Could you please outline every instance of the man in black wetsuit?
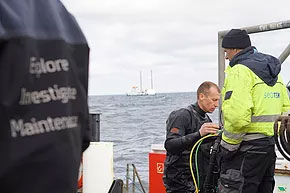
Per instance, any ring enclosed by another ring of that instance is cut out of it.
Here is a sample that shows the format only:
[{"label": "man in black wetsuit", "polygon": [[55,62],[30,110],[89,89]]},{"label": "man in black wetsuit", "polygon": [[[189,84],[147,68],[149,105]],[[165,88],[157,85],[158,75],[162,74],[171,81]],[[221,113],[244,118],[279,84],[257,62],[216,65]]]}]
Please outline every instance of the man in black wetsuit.
[{"label": "man in black wetsuit", "polygon": [[[220,96],[220,90],[216,84],[208,81],[206,81],[200,85],[197,91],[197,102],[187,107],[171,112],[166,122],[167,135],[166,136],[165,146],[167,153],[165,163],[165,169],[163,179],[167,193],[193,193],[195,189],[189,165],[189,158],[191,149],[196,142],[202,137],[211,133],[217,133],[219,126],[213,123],[206,113],[211,113],[218,107]],[[201,145],[199,156],[199,170],[201,193],[205,174],[206,176],[206,164],[209,160],[209,148],[205,143],[203,148]]]}]

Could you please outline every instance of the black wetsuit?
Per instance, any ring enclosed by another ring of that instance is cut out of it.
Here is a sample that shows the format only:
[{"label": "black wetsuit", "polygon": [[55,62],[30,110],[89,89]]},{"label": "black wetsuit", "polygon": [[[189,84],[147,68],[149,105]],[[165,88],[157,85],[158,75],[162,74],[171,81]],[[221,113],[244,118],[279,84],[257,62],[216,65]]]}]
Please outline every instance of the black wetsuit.
[{"label": "black wetsuit", "polygon": [[[194,144],[201,138],[199,130],[204,123],[208,122],[212,122],[208,115],[195,103],[194,105],[191,105],[187,108],[182,108],[178,110],[172,112],[169,116],[166,123],[167,125],[167,133],[166,137],[165,146],[167,153],[165,163],[165,169],[163,178],[164,184],[166,188],[167,193],[192,193],[195,189],[192,177],[190,170],[190,166],[189,162],[190,152]],[[198,155],[200,183],[200,190],[202,187],[203,182],[207,171],[206,168],[209,158],[209,151],[211,144],[206,142],[201,145]],[[177,133],[171,132],[171,128],[178,128],[179,132]]]}]

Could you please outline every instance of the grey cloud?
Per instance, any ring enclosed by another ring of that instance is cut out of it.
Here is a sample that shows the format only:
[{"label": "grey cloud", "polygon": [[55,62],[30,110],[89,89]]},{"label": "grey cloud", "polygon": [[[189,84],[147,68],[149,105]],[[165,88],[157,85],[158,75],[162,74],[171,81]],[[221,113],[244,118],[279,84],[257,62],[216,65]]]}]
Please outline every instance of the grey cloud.
[{"label": "grey cloud", "polygon": [[[217,81],[217,33],[221,30],[236,28],[284,20],[289,17],[289,2],[278,0],[274,2],[254,1],[250,0],[238,1],[232,7],[232,1],[226,0],[215,1],[209,0],[198,1],[186,0],[124,0],[96,1],[62,0],[78,21],[88,40],[91,49],[90,76],[90,94],[126,93],[133,84],[138,83],[139,70],[144,70],[144,78],[152,68],[156,78],[157,92],[182,91],[190,91],[205,79]],[[266,33],[260,36],[253,35],[253,42],[261,51],[278,56],[290,41],[289,30],[275,36]],[[287,66],[283,64],[282,74],[287,80],[290,68],[286,60]]]}]

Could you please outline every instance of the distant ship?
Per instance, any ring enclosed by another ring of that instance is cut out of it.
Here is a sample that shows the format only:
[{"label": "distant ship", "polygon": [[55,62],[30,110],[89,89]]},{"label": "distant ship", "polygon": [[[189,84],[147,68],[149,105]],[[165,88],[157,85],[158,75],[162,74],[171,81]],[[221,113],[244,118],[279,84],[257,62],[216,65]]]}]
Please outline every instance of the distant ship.
[{"label": "distant ship", "polygon": [[130,92],[127,93],[127,96],[141,96],[152,95],[156,95],[156,92],[154,88],[153,87],[153,80],[152,69],[151,71],[151,87],[152,88],[143,90],[142,83],[142,73],[140,70],[140,88],[136,87],[138,86],[133,86],[130,91]]}]

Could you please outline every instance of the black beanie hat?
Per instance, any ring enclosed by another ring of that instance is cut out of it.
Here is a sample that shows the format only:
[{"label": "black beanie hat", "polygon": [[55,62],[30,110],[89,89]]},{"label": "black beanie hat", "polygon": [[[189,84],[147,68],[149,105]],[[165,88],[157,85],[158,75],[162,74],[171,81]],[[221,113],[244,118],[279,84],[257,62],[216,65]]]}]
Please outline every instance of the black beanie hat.
[{"label": "black beanie hat", "polygon": [[224,37],[222,43],[222,47],[225,48],[230,48],[243,49],[248,47],[251,46],[251,42],[249,36],[245,30],[237,29],[231,29]]}]

